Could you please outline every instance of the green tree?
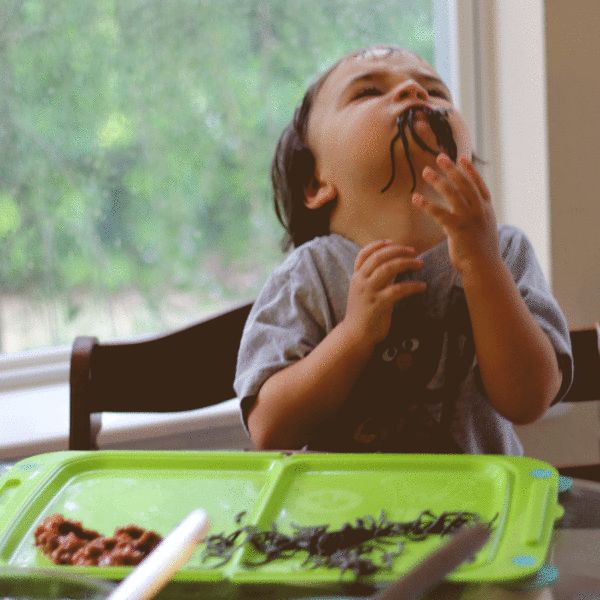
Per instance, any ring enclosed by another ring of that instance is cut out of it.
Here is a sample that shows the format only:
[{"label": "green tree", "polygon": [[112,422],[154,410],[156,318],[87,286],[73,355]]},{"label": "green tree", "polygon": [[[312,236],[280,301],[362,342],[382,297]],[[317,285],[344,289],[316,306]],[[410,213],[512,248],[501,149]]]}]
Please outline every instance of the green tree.
[{"label": "green tree", "polygon": [[[282,258],[277,249],[281,233],[271,206],[269,167],[276,141],[313,76],[349,50],[380,42],[404,45],[433,61],[432,0],[211,0],[1,0],[0,5],[0,221],[0,297],[10,293],[60,303],[68,321],[92,297],[108,299],[130,289],[139,290],[158,316],[163,299],[175,289],[194,296],[199,308],[203,302],[254,296],[274,264]],[[69,342],[69,336],[58,328],[48,343]],[[158,320],[149,326],[165,327]]]}]

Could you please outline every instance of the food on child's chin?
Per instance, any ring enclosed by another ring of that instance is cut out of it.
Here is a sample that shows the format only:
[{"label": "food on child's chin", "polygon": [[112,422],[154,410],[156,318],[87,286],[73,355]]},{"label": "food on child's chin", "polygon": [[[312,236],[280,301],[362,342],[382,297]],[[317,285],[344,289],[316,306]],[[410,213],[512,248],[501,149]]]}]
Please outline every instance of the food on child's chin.
[{"label": "food on child's chin", "polygon": [[[382,188],[381,193],[387,191],[394,181],[396,173],[394,147],[397,140],[401,139],[406,158],[411,174],[413,183],[411,193],[416,190],[416,175],[409,148],[406,130],[408,128],[412,137],[419,147],[425,151],[436,156],[442,151],[446,152],[451,159],[456,162],[458,152],[452,129],[448,120],[449,110],[440,110],[432,109],[426,106],[416,106],[408,109],[396,118],[396,123],[398,131],[390,143],[391,175],[387,184]],[[433,149],[416,133],[414,125],[415,117],[420,114],[425,115],[434,134],[439,149]]]},{"label": "food on child's chin", "polygon": [[[228,562],[236,550],[248,545],[261,559],[244,561],[244,566],[259,566],[277,559],[285,559],[299,554],[303,559],[302,566],[309,569],[319,567],[332,568],[352,572],[356,579],[374,574],[384,569],[390,570],[396,557],[400,556],[406,542],[427,540],[431,535],[443,536],[454,533],[463,528],[482,522],[479,514],[471,512],[444,512],[437,515],[427,509],[412,521],[400,522],[388,520],[383,510],[377,519],[371,516],[356,519],[354,524],[346,523],[339,529],[333,530],[328,525],[306,526],[292,525],[292,534],[282,533],[274,523],[270,530],[263,530],[251,525],[241,526],[228,535],[224,533],[212,535],[206,538],[202,560],[214,568],[221,566]],[[245,514],[241,512],[235,519],[236,524],[240,524]],[[491,529],[497,515],[490,522],[484,523]],[[216,563],[210,564],[212,559],[220,559]]]},{"label": "food on child's chin", "polygon": [[34,531],[35,545],[56,564],[96,566],[129,566],[138,564],[163,540],[156,532],[141,528],[135,525],[129,525],[115,529],[113,536],[107,537],[95,531],[83,528],[81,522],[65,519],[61,514],[54,514],[45,518]]}]

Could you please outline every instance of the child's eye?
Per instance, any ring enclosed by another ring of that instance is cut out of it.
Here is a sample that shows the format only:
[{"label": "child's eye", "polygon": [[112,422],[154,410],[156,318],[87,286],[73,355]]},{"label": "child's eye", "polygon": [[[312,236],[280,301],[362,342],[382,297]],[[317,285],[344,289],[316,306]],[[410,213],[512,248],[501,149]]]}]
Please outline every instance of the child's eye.
[{"label": "child's eye", "polygon": [[354,95],[353,99],[357,99],[368,96],[376,96],[381,95],[381,91],[377,88],[370,86],[371,87],[366,87],[361,89]]},{"label": "child's eye", "polygon": [[434,89],[432,89],[428,91],[429,96],[440,97],[438,98],[448,99],[445,93],[440,90]]}]

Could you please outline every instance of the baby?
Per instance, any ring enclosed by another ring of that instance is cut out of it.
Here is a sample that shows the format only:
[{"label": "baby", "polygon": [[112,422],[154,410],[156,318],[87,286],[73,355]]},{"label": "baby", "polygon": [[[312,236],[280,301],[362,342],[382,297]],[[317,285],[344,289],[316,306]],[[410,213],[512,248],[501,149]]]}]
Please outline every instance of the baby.
[{"label": "baby", "polygon": [[345,55],[308,88],[303,100],[279,140],[272,167],[275,208],[293,250],[267,281],[248,317],[240,347],[235,385],[245,424],[257,448],[351,451],[522,454],[523,450],[512,424],[532,423],[569,390],[573,368],[567,323],[544,278],[531,246],[523,232],[514,227],[497,224],[489,192],[473,163],[470,136],[445,84],[426,60],[398,47],[378,46]]}]

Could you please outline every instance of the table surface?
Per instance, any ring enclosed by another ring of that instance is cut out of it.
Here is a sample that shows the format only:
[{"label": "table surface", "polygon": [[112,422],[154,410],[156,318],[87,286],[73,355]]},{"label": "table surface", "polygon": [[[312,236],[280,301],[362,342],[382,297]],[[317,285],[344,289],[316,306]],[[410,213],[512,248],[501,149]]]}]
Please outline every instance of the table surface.
[{"label": "table surface", "polygon": [[[488,600],[511,599],[550,600],[600,600],[600,483],[574,478],[571,489],[559,495],[559,500],[565,509],[565,515],[556,525],[554,536],[547,561],[549,574],[558,572],[558,577],[549,585],[539,585],[529,584],[530,589],[509,589],[505,586],[493,585],[469,585],[444,583],[426,596],[426,600]],[[12,466],[12,462],[0,462],[0,476]]]}]

